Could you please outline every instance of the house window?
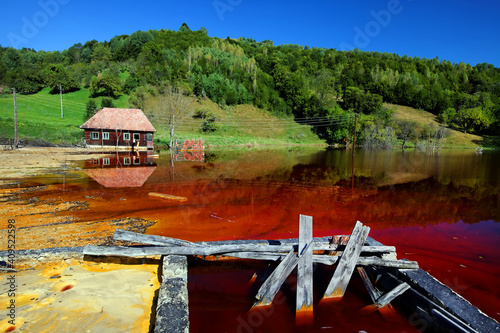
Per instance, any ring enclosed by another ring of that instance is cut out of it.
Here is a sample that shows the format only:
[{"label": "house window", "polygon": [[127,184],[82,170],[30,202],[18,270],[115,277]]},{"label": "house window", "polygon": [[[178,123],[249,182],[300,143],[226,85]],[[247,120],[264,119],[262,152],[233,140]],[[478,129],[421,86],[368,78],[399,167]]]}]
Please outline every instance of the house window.
[{"label": "house window", "polygon": [[103,140],[109,140],[109,132],[103,132]]},{"label": "house window", "polygon": [[110,165],[110,158],[103,158],[102,165]]},{"label": "house window", "polygon": [[124,157],[124,165],[130,165],[131,163],[131,158],[129,157]]},{"label": "house window", "polygon": [[140,165],[141,161],[139,156],[134,156],[133,159],[133,164],[136,165]]},{"label": "house window", "polygon": [[94,140],[98,140],[99,138],[99,132],[91,132],[91,139]]},{"label": "house window", "polygon": [[137,142],[140,140],[140,133],[134,133],[133,136],[134,141]]},{"label": "house window", "polygon": [[124,133],[123,136],[124,141],[130,141],[130,133]]},{"label": "house window", "polygon": [[152,141],[153,139],[153,134],[151,133],[147,133],[147,141]]},{"label": "house window", "polygon": [[99,159],[92,159],[92,164],[95,165],[99,165]]}]

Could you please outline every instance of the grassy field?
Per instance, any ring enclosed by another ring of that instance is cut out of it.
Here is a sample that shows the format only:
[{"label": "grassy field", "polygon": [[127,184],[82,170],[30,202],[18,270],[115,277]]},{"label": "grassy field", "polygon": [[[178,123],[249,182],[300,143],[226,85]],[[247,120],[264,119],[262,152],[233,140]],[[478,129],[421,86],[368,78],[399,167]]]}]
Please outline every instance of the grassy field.
[{"label": "grassy field", "polygon": [[[20,140],[26,140],[41,139],[41,140],[57,144],[72,145],[80,143],[83,131],[78,128],[83,123],[85,112],[85,108],[89,98],[89,94],[88,90],[84,89],[71,93],[63,94],[63,118],[61,118],[61,107],[60,96],[57,94],[49,94],[50,88],[47,88],[36,94],[30,95],[17,94],[18,128]],[[14,138],[14,128],[13,124],[14,114],[13,98],[12,94],[2,94],[0,97],[0,139]],[[127,103],[127,97],[123,96],[114,102],[117,107],[125,107]],[[102,97],[96,99],[100,105]]]},{"label": "grassy field", "polygon": [[[192,98],[191,113],[176,127],[175,136],[181,141],[187,139],[203,139],[208,145],[239,145],[250,144],[254,145],[277,144],[325,144],[312,133],[311,126],[297,125],[292,118],[282,119],[272,116],[267,112],[258,109],[250,105],[242,105],[221,108],[209,100],[204,101]],[[60,98],[58,94],[53,95],[49,93],[49,87],[36,94],[30,95],[17,94],[18,126],[20,140],[32,142],[37,141],[41,143],[44,141],[61,145],[74,145],[82,142],[83,131],[78,128],[84,122],[85,108],[90,95],[87,89],[63,95],[63,106],[64,118],[61,119]],[[13,98],[12,94],[1,94],[0,99],[0,140],[11,139],[15,136],[13,123],[14,113]],[[218,130],[212,133],[204,133],[199,130],[204,120],[194,119],[190,116],[197,110],[213,113],[216,117]],[[159,140],[159,144],[167,144],[170,140],[167,128],[163,124],[153,123],[158,131],[154,140]],[[124,95],[114,101],[115,106],[123,108],[127,107],[128,96]],[[100,106],[102,96],[95,99]]]},{"label": "grassy field", "polygon": [[[441,124],[437,122],[435,115],[426,111],[414,109],[410,107],[390,104],[387,104],[388,107],[396,111],[393,116],[395,120],[406,120],[413,121],[422,126],[433,124],[438,127]],[[449,136],[444,141],[444,147],[463,148],[474,148],[478,146],[484,146],[488,144],[479,136],[450,129]]]}]

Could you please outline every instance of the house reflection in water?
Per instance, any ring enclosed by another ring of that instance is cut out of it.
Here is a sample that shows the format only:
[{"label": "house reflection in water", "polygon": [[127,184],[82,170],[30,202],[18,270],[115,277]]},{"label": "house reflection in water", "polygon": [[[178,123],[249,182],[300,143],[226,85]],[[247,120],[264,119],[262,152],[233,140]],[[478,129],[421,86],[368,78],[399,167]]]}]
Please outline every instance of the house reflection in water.
[{"label": "house reflection in water", "polygon": [[141,187],[157,167],[153,160],[151,151],[143,151],[141,152],[129,152],[117,153],[113,155],[107,155],[103,157],[90,159],[85,161],[85,165],[84,172],[101,185],[107,188]]}]

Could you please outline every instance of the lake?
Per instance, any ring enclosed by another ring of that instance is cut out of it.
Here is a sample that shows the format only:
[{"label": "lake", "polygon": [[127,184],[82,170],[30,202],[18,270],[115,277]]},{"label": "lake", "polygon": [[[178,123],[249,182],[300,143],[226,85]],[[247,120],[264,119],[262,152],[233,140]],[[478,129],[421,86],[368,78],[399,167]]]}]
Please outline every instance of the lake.
[{"label": "lake", "polygon": [[[146,233],[199,241],[242,239],[276,239],[297,237],[299,214],[313,216],[315,237],[350,233],[357,220],[371,228],[370,236],[387,245],[395,246],[399,257],[418,261],[420,266],[495,319],[500,320],[500,152],[488,152],[478,154],[471,150],[445,150],[432,154],[415,151],[357,151],[353,159],[352,151],[306,147],[272,149],[227,149],[172,155],[163,151],[156,155],[115,154],[109,157],[90,159],[80,166],[82,170],[77,177],[69,178],[59,185],[71,192],[72,197],[100,197],[86,209],[73,212],[81,221],[127,217],[135,217],[158,222],[147,229]],[[268,263],[247,261],[209,262],[194,259],[190,261],[189,284],[191,332],[293,332],[295,311],[292,276],[278,294],[282,301],[267,312],[258,314],[249,312],[256,290],[249,282],[254,273],[264,273]],[[315,304],[315,325],[306,330],[326,332],[342,330],[357,332],[416,331],[406,319],[400,318],[393,322],[387,322],[376,312],[359,321],[356,311],[366,305],[369,299],[360,280],[353,278],[344,299],[338,304],[326,306]],[[333,272],[332,268],[321,267],[315,271],[315,295],[318,300]],[[188,198],[186,202],[163,201],[147,197],[151,191]]]}]

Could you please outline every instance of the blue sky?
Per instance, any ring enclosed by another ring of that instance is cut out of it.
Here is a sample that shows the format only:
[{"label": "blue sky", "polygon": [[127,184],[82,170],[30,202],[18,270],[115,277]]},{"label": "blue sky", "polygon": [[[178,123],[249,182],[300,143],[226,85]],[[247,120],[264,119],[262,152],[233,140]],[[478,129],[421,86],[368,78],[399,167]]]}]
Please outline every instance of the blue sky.
[{"label": "blue sky", "polygon": [[153,1],[40,0],[24,1],[0,0],[0,46],[25,47],[49,51],[66,49],[76,43],[82,43],[94,39],[101,41],[109,40],[116,35],[130,34],[138,30],[163,29],[177,30],[184,21],[193,31],[205,26],[210,36],[223,37],[251,37],[258,41],[268,39],[273,41],[275,45],[289,43],[313,47],[335,48],[342,50],[357,47],[362,50],[388,52],[411,56],[445,59],[455,63],[463,62],[473,64],[488,62],[500,68],[500,1],[496,0],[433,0],[354,0],[268,1],[254,0],[169,0]]}]

